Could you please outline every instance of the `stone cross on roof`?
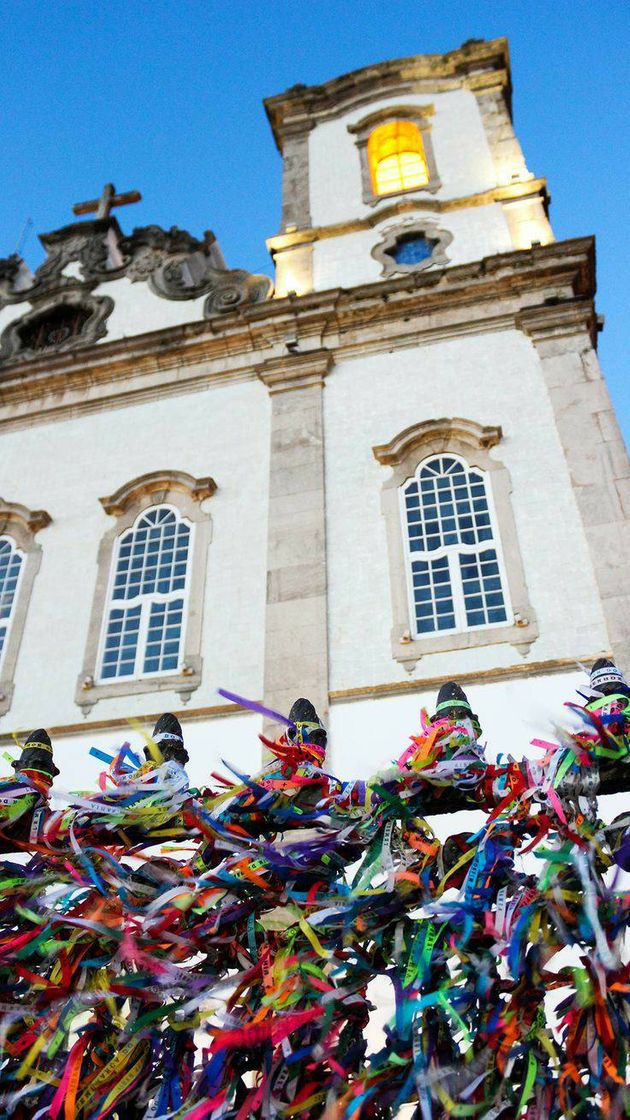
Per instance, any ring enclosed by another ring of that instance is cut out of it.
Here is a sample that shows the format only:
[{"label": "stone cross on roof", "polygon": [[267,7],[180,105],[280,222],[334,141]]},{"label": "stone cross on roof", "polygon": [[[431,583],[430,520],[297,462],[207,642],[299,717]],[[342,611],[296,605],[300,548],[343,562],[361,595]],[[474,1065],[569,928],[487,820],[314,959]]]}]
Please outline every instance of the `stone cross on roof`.
[{"label": "stone cross on roof", "polygon": [[116,189],[112,183],[108,183],[104,187],[100,198],[73,205],[73,212],[78,215],[96,212],[96,219],[108,218],[113,207],[134,203],[140,201],[142,196],[139,191],[132,191],[116,195]]}]

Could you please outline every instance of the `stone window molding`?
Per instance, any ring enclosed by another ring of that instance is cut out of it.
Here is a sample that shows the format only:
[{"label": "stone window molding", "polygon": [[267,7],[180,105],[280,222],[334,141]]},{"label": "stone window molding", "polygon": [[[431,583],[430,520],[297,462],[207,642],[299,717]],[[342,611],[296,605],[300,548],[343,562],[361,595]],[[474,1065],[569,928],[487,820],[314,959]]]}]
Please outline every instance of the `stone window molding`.
[{"label": "stone window molding", "polygon": [[35,579],[41,565],[42,548],[35,540],[36,534],[51,523],[51,516],[43,510],[31,511],[21,504],[7,502],[0,498],[0,538],[9,538],[22,554],[22,568],[3,655],[0,679],[0,715],[4,715],[10,708],[14,690],[14,675]]},{"label": "stone window molding", "polygon": [[[39,303],[33,310],[7,325],[0,338],[0,364],[9,361],[31,360],[90,345],[107,334],[107,320],[114,307],[114,301],[108,296],[95,296],[78,291],[66,291],[63,295],[43,304]],[[47,316],[53,316],[64,309],[80,311],[85,313],[84,321],[77,332],[57,342],[35,347],[25,342],[24,337],[40,320],[44,322]]]},{"label": "stone window molding", "polygon": [[[529,599],[510,496],[512,487],[509,472],[502,462],[492,457],[491,450],[501,442],[502,432],[499,426],[483,426],[473,421],[459,418],[444,418],[423,421],[407,428],[398,434],[387,444],[374,447],[373,454],[380,464],[391,468],[391,475],[382,486],[382,508],[386,524],[393,614],[392,641],[392,656],[411,673],[422,655],[508,642],[524,657],[539,634],[536,619]],[[459,632],[430,633],[417,639],[412,638],[407,588],[406,562],[400,513],[399,490],[413,475],[421,461],[441,452],[459,455],[470,466],[484,471],[495,514],[513,618],[508,624],[485,629],[477,628]]]},{"label": "stone window molding", "polygon": [[[355,136],[355,140],[359,155],[363,202],[367,205],[374,206],[380,202],[386,202],[399,197],[422,192],[435,193],[441,185],[438,175],[431,135],[431,118],[435,111],[433,105],[418,106],[402,105],[394,105],[371,113],[355,124],[348,125],[348,131]],[[429,174],[429,182],[423,186],[404,189],[385,195],[376,194],[373,186],[368,157],[368,140],[374,129],[382,125],[396,120],[408,121],[416,125],[421,135]]]},{"label": "stone window molding", "polygon": [[[212,523],[206,502],[216,491],[216,483],[209,477],[197,479],[184,472],[167,470],[148,473],[122,486],[112,495],[99,499],[107,515],[116,517],[116,524],[105,533],[98,550],[96,584],[88,631],[84,660],[75,691],[75,701],[86,715],[98,700],[136,694],[164,691],[176,691],[184,704],[200,685],[202,673],[201,641],[204,592],[208,549],[211,539]],[[164,505],[176,508],[179,514],[194,526],[189,593],[187,602],[182,668],[176,672],[102,682],[98,681],[98,659],[105,616],[109,605],[110,577],[118,540],[147,509]]]},{"label": "stone window molding", "polygon": [[[452,233],[439,227],[437,223],[430,219],[414,219],[399,223],[382,231],[381,240],[371,249],[371,254],[382,266],[381,275],[386,278],[397,275],[402,275],[426,270],[435,267],[444,267],[450,262],[445,250],[453,239]],[[405,264],[396,261],[393,253],[400,238],[411,235],[423,236],[434,245],[431,255],[419,263]]]}]

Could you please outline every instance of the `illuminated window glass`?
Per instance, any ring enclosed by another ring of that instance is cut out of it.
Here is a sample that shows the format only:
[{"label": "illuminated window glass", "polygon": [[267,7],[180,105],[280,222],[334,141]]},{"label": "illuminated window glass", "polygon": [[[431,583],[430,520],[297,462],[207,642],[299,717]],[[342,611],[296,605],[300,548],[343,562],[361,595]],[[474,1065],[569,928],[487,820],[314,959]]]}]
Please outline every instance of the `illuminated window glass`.
[{"label": "illuminated window glass", "polygon": [[13,615],[22,567],[23,555],[10,538],[0,538],[0,664],[1,664]]},{"label": "illuminated window glass", "polygon": [[191,537],[191,527],[173,508],[162,506],[147,510],[138,518],[134,526],[120,537],[116,554],[110,602],[105,625],[100,674],[101,681],[173,671],[180,669]]},{"label": "illuminated window glass", "polygon": [[441,455],[422,462],[414,477],[401,490],[412,618],[417,636],[438,631],[459,631],[481,626],[485,627],[507,622],[508,608],[498,540],[495,534],[484,473],[449,455]]},{"label": "illuminated window glass", "polygon": [[428,185],[430,177],[420,130],[412,121],[393,121],[377,128],[371,133],[368,142],[368,158],[373,187],[375,195],[385,195]]}]

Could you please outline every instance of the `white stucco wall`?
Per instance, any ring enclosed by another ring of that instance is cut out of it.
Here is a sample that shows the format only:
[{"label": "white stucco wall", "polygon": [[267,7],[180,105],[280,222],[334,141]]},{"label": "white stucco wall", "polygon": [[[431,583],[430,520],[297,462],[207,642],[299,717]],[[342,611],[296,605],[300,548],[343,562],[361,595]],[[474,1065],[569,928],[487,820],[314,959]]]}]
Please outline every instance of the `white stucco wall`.
[{"label": "white stucco wall", "polygon": [[[269,400],[266,388],[256,380],[88,415],[3,434],[0,467],[0,495],[33,509],[46,509],[53,521],[38,537],[43,553],[28,613],[15,676],[15,692],[11,709],[0,721],[0,730],[37,725],[63,725],[80,721],[83,715],[74,702],[74,690],[83,660],[96,576],[98,543],[113,524],[98,499],[114,492],[123,484],[154,470],[172,469],[215,478],[217,491],[206,503],[212,517],[212,539],[209,547],[203,618],[203,680],[190,702],[195,708],[222,703],[215,693],[219,685],[258,699],[262,692],[269,462]],[[182,706],[179,695],[168,691],[99,701],[90,718],[107,719]]]},{"label": "white stucco wall", "polygon": [[[409,679],[405,670],[391,656],[392,611],[385,522],[381,508],[381,487],[391,472],[376,461],[371,448],[389,441],[413,422],[455,416],[502,427],[503,439],[490,453],[510,471],[513,488],[512,503],[530,602],[536,614],[540,636],[529,651],[529,661],[594,654],[607,646],[606,630],[588,549],[536,352],[526,337],[518,331],[503,331],[340,360],[327,379],[324,393],[325,411],[328,576],[331,691]],[[521,655],[508,643],[424,656],[412,672],[417,680],[522,663]]]},{"label": "white stucco wall", "polygon": [[[494,762],[500,753],[509,754],[518,759],[525,757],[541,758],[543,752],[529,745],[534,737],[554,741],[554,725],[571,726],[571,717],[563,706],[566,701],[581,703],[575,690],[588,682],[586,676],[576,667],[575,671],[544,676],[467,686],[466,692],[473,709],[480,719],[488,760]],[[423,689],[420,683],[418,691],[391,696],[333,703],[330,713],[330,747],[328,763],[331,772],[345,779],[366,777],[396,760],[408,746],[410,737],[421,730],[420,711],[424,707],[431,716],[435,709],[437,689]]]},{"label": "white stucco wall", "polygon": [[443,200],[484,192],[496,185],[496,174],[476,98],[472,92],[462,89],[436,94],[412,94],[375,100],[334,119],[320,123],[309,134],[309,181],[311,217],[314,226],[327,225],[369,215],[389,204],[392,200],[385,197],[375,208],[367,205],[362,198],[360,161],[354,135],[348,131],[348,126],[381,109],[403,105],[434,106],[431,134],[441,188],[427,197]]},{"label": "white stucco wall", "polygon": [[203,307],[206,296],[191,300],[169,300],[157,296],[145,282],[132,283],[126,276],[119,279],[99,285],[94,294],[98,296],[107,295],[114,300],[114,308],[107,321],[107,334],[101,341],[112,341],[120,338],[136,336],[154,330],[165,329],[185,323],[203,320]]}]

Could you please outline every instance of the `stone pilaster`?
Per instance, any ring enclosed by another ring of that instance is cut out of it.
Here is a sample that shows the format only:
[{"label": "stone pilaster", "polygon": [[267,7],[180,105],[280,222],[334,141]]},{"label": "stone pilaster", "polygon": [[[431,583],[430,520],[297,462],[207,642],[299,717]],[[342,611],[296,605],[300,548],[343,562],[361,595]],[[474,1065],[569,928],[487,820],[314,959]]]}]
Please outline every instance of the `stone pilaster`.
[{"label": "stone pilaster", "polygon": [[475,91],[485,131],[491,151],[499,185],[508,184],[516,180],[532,178],[527,168],[520,144],[515,134],[507,101],[507,93],[504,81],[497,84],[489,87],[485,86]]},{"label": "stone pilaster", "polygon": [[519,315],[519,325],[529,336],[537,349],[588,542],[607,626],[610,645],[617,661],[626,672],[630,671],[630,462],[601,372],[593,342],[595,334],[592,308],[573,305],[530,308]]},{"label": "stone pilaster", "polygon": [[283,140],[282,150],[283,162],[282,185],[282,230],[306,228],[311,227],[309,175],[309,153],[308,148],[310,125],[303,129],[287,132]]},{"label": "stone pilaster", "polygon": [[[328,709],[328,664],[327,597],[323,420],[323,383],[332,361],[330,352],[320,349],[267,361],[256,370],[271,395],[271,438],[264,687],[264,703],[286,714],[298,695],[310,699],[325,722]],[[277,726],[265,729],[275,733]]]}]

